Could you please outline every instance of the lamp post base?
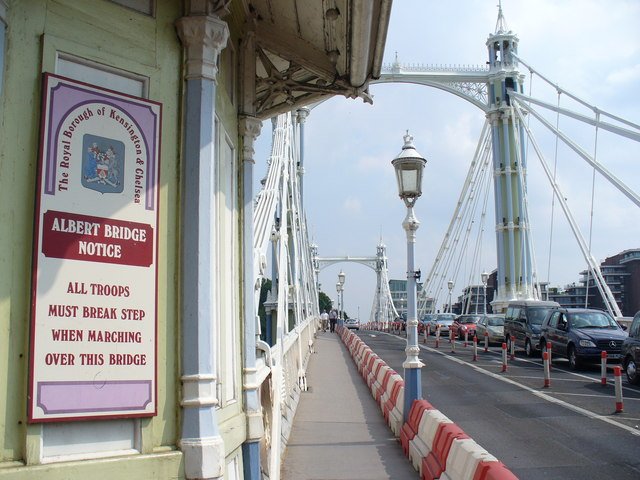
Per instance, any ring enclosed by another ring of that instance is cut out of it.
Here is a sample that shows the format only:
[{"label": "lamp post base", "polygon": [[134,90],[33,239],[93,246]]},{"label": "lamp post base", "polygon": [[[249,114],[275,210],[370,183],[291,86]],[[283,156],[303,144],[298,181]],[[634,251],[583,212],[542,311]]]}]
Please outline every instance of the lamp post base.
[{"label": "lamp post base", "polygon": [[415,368],[405,368],[404,373],[405,373],[404,394],[404,407],[403,414],[404,422],[408,421],[409,412],[414,401],[414,400],[422,398],[421,379],[421,367]]}]

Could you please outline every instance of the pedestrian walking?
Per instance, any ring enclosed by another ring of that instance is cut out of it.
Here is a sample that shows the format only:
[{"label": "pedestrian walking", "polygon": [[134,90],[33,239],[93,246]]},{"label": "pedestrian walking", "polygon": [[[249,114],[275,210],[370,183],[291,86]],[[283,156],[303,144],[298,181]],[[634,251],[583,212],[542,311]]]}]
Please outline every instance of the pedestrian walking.
[{"label": "pedestrian walking", "polygon": [[330,311],[329,315],[330,327],[330,332],[334,332],[337,322],[338,314],[337,310],[334,308]]},{"label": "pedestrian walking", "polygon": [[326,332],[328,327],[329,321],[329,314],[328,314],[326,309],[325,309],[320,316],[321,324],[321,328],[323,332]]}]

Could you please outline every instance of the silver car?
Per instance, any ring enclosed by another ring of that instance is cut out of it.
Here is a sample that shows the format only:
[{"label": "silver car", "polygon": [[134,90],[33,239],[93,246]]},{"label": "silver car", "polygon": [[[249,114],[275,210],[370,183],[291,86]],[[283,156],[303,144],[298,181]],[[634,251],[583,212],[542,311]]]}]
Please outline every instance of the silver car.
[{"label": "silver car", "polygon": [[440,335],[448,334],[451,326],[456,318],[456,315],[452,313],[442,313],[437,315],[435,319],[435,327],[440,329]]},{"label": "silver car", "polygon": [[350,329],[359,330],[360,324],[360,323],[359,319],[355,318],[349,318],[344,321],[344,326],[348,329]]},{"label": "silver car", "polygon": [[488,339],[490,343],[502,343],[504,340],[504,315],[498,314],[484,314],[480,319],[476,325],[476,333],[479,343],[484,342],[485,332],[488,332]]}]

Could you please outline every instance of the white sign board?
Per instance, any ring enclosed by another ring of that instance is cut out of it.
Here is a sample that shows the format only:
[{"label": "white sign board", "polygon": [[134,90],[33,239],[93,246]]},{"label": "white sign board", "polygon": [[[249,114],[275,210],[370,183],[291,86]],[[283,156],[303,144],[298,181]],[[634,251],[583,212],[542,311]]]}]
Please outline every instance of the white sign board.
[{"label": "white sign board", "polygon": [[161,104],[113,92],[47,73],[44,81],[32,282],[29,422],[38,422],[80,419],[151,416],[157,414],[156,379],[158,188]]}]

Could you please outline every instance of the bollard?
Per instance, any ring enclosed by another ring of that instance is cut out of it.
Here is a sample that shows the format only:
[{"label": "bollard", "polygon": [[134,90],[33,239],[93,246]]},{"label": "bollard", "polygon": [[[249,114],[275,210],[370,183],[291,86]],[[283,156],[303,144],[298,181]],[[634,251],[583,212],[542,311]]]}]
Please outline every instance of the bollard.
[{"label": "bollard", "polygon": [[515,360],[515,342],[512,338],[510,344],[510,358],[511,360]]},{"label": "bollard", "polygon": [[549,361],[549,368],[551,371],[552,365],[552,349],[551,342],[546,342],[546,348],[548,353]]},{"label": "bollard", "polygon": [[606,386],[607,384],[607,352],[605,351],[601,351],[601,385]]},{"label": "bollard", "polygon": [[484,336],[484,351],[487,352],[488,352],[489,340],[489,335],[487,331],[485,331]]},{"label": "bollard", "polygon": [[465,331],[464,340],[464,347],[466,348],[468,345],[468,330]]},{"label": "bollard", "polygon": [[477,336],[474,336],[473,339],[473,357],[472,361],[477,361],[478,342]]},{"label": "bollard", "polygon": [[550,368],[549,353],[548,351],[544,351],[542,355],[543,355],[544,375],[544,388],[549,388],[550,386]]},{"label": "bollard", "polygon": [[449,331],[449,343],[452,343],[453,341],[453,331],[450,326]]},{"label": "bollard", "polygon": [[[451,353],[455,354],[455,346],[456,342],[454,337],[451,335],[450,334],[451,348]],[[451,330],[450,331],[451,333]]]},{"label": "bollard", "polygon": [[623,407],[622,384],[622,371],[620,366],[615,366],[614,369],[615,393],[616,401],[616,406],[615,413],[623,413]]},{"label": "bollard", "polygon": [[436,350],[439,346],[440,334],[440,328],[439,324],[436,328],[435,341],[435,346]]},{"label": "bollard", "polygon": [[506,372],[507,370],[507,345],[506,343],[502,343],[502,367],[501,372]]}]

